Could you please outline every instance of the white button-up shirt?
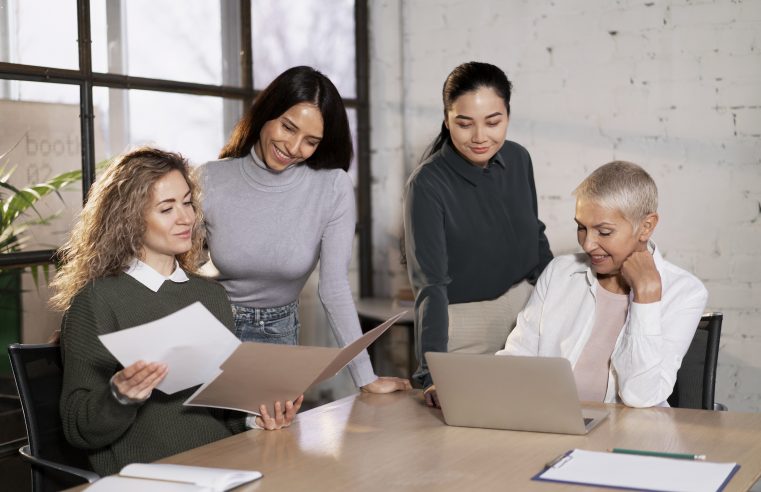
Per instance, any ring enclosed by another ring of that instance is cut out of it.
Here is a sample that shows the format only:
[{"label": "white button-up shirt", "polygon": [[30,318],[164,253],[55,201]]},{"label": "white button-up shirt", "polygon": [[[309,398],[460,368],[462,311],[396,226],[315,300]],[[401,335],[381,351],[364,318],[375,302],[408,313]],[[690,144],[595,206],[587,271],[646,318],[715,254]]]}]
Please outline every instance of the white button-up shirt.
[{"label": "white button-up shirt", "polygon": [[[663,259],[655,245],[651,242],[653,257],[662,282],[662,296],[660,301],[646,304],[634,303],[630,292],[630,303],[624,326],[616,341],[610,364],[606,402],[622,402],[631,407],[669,406],[666,401],[672,392],[678,370],[692,340],[707,301],[707,290],[695,276]],[[595,313],[595,297],[599,284],[589,265],[587,254],[558,256],[549,264],[541,275],[527,304],[518,317],[516,327],[509,336],[504,349],[499,351],[497,355],[523,355],[565,357],[574,367],[592,331]]]},{"label": "white button-up shirt", "polygon": [[164,281],[169,280],[178,283],[186,282],[188,279],[186,272],[180,268],[176,260],[175,263],[175,269],[169,277],[163,275],[139,259],[135,258],[130,263],[123,271],[154,292],[158,292]]}]

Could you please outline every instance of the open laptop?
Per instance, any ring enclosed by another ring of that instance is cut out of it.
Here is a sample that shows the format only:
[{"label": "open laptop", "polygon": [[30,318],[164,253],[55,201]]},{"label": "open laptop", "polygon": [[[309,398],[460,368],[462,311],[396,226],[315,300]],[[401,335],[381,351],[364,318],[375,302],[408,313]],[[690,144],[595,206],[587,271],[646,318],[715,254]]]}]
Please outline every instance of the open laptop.
[{"label": "open laptop", "polygon": [[605,410],[582,409],[570,363],[565,358],[484,355],[478,354],[426,352],[426,358],[442,409],[445,422],[449,425],[458,426],[584,435],[608,416]]}]

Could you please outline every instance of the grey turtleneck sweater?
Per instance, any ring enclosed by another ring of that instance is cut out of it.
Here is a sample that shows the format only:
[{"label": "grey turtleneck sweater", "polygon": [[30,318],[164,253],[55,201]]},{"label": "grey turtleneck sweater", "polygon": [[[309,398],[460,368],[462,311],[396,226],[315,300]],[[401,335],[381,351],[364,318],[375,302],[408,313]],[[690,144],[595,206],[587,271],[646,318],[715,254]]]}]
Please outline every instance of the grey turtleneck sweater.
[{"label": "grey turtleneck sweater", "polygon": [[[211,259],[219,272],[218,281],[223,285],[233,303],[258,308],[283,306],[296,300],[318,261],[320,265],[318,294],[327,314],[333,332],[340,346],[348,345],[362,334],[349,283],[348,274],[355,228],[355,201],[352,182],[347,173],[339,169],[314,170],[305,165],[292,166],[279,173],[269,169],[252,153],[242,158],[231,158],[206,163],[199,168],[203,190],[202,197]],[[363,386],[376,379],[367,353],[363,352],[349,364],[349,371],[356,385]]]}]

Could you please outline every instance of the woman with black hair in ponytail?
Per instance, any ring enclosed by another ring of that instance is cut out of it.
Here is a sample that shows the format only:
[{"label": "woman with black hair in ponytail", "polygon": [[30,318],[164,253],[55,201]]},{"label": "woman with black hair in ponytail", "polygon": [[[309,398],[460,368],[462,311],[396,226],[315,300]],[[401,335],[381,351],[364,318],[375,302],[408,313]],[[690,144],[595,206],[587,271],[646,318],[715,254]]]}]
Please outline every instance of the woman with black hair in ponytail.
[{"label": "woman with black hair in ponytail", "polygon": [[426,403],[431,406],[439,406],[424,356],[425,352],[456,351],[474,353],[494,353],[501,348],[531,292],[532,285],[552,258],[543,223],[538,219],[537,202],[531,158],[526,149],[517,143],[505,140],[510,112],[511,83],[501,69],[488,63],[468,62],[457,67],[448,75],[443,88],[444,118],[440,133],[423,157],[423,163],[410,176],[405,190],[404,223],[407,269],[415,296],[416,349],[420,365],[413,378],[424,387]]}]

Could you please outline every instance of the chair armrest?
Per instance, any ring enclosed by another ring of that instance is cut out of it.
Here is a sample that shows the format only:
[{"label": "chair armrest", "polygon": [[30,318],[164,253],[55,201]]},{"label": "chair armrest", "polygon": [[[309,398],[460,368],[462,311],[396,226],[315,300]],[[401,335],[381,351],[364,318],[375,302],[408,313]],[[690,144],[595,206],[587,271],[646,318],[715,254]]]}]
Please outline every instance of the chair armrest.
[{"label": "chair armrest", "polygon": [[33,456],[30,451],[29,445],[26,445],[19,448],[19,453],[22,457],[24,459],[32,464],[51,469],[79,477],[85,480],[89,483],[93,483],[101,477],[92,471],[84,470],[74,467],[65,465],[41,458]]}]

